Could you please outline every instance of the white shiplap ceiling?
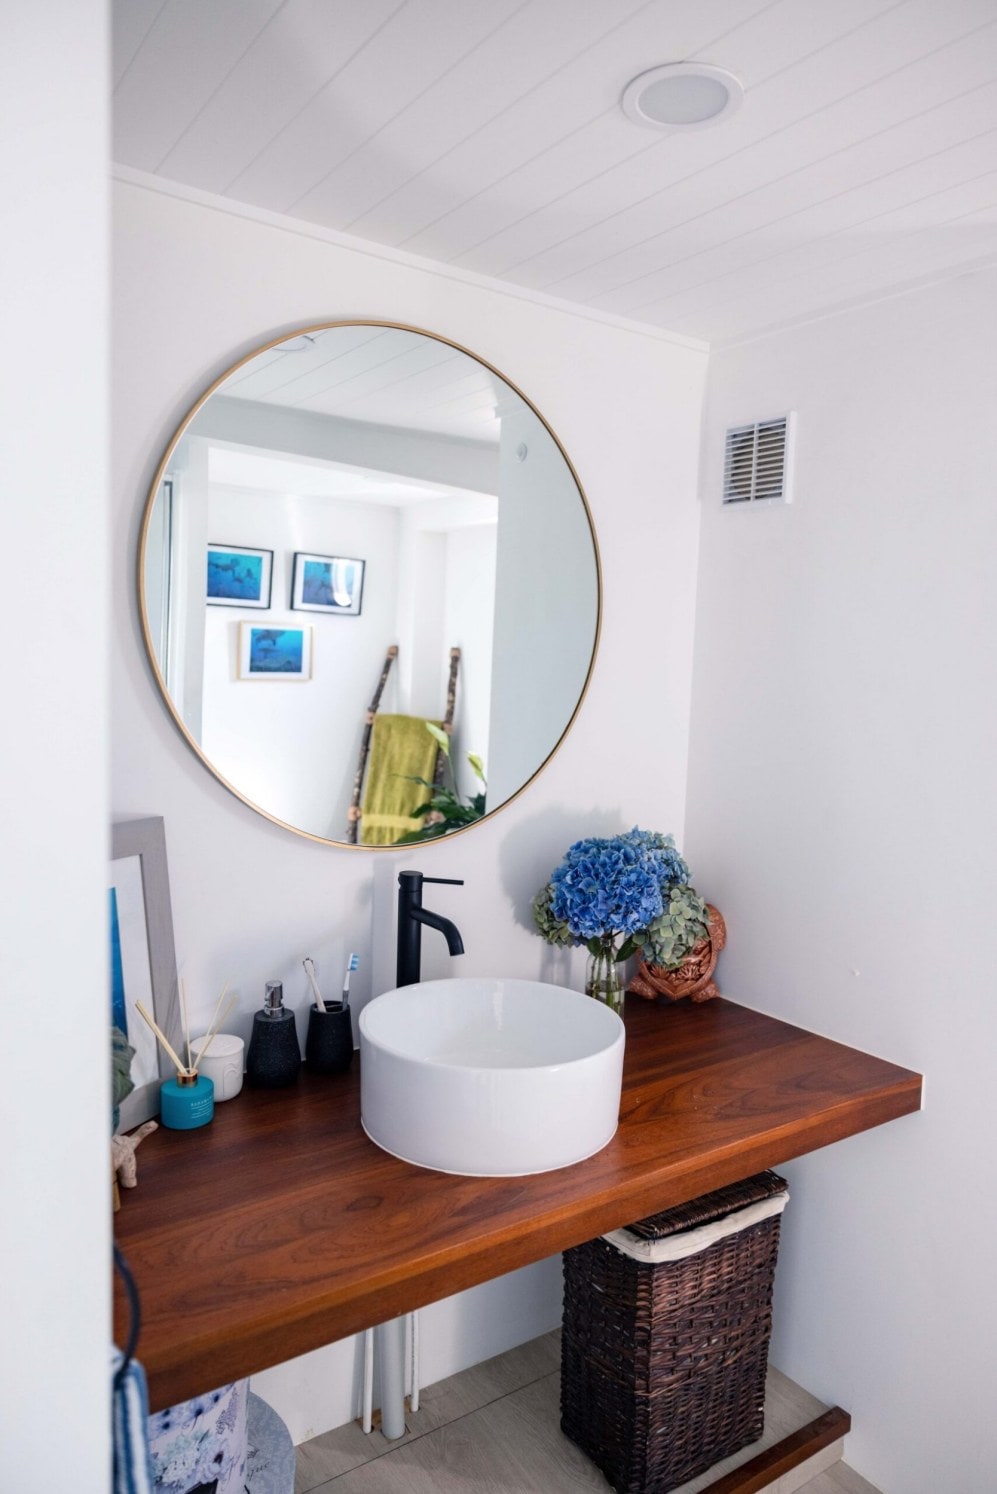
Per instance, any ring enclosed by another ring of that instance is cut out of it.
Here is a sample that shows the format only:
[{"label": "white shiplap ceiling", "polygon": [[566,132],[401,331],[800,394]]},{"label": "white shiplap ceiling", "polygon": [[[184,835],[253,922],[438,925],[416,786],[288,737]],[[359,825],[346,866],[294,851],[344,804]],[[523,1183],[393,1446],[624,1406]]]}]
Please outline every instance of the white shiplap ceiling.
[{"label": "white shiplap ceiling", "polygon": [[355,421],[388,425],[496,445],[500,438],[499,408],[503,400],[512,397],[508,386],[482,363],[442,341],[395,327],[357,324],[314,329],[309,333],[293,337],[248,360],[229,377],[220,391],[225,396]]},{"label": "white shiplap ceiling", "polygon": [[[997,259],[997,0],[492,0],[114,0],[114,158],[126,168],[615,315],[720,344]],[[661,134],[627,121],[618,104],[627,81],[656,64],[693,59],[730,68],[745,85],[744,104],[731,118],[703,130]]]}]

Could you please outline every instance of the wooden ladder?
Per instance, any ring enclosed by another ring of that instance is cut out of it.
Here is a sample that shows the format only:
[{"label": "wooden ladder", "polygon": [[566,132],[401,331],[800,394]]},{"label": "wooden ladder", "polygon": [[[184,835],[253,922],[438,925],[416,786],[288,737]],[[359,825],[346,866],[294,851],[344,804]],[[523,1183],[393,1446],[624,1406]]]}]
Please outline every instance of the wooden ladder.
[{"label": "wooden ladder", "polygon": [[[398,654],[398,645],[391,645],[387,650],[385,661],[371,701],[365,713],[358,763],[353,783],[350,805],[347,816],[347,844],[358,844],[360,822],[362,817],[361,802],[363,783],[370,747],[373,724],[392,665]],[[452,735],[459,664],[461,653],[460,648],[451,648],[446,705],[442,728],[448,736]],[[444,753],[438,748],[433,777],[434,786],[441,784],[444,770]]]}]

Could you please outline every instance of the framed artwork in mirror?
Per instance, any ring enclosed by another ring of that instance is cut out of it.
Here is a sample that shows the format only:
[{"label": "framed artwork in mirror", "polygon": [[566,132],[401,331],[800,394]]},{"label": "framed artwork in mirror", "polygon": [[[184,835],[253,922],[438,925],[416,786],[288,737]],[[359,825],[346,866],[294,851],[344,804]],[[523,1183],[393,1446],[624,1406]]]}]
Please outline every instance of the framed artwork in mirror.
[{"label": "framed artwork in mirror", "polygon": [[279,627],[270,628],[244,622],[240,624],[238,663],[238,676],[240,680],[310,680],[312,671],[312,628]]},{"label": "framed artwork in mirror", "polygon": [[254,549],[231,545],[209,544],[207,548],[207,568],[206,597],[208,605],[267,610],[271,604],[273,556],[272,550]]},{"label": "framed artwork in mirror", "polygon": [[121,1028],[135,1053],[130,1065],[134,1089],[121,1103],[118,1130],[124,1132],[159,1114],[159,1085],[172,1076],[173,1068],[135,1006],[140,1001],[152,1015],[178,1053],[183,1043],[164,826],[161,816],[118,821],[112,825],[112,847],[108,873],[108,909],[110,944],[110,985],[111,1025]]},{"label": "framed artwork in mirror", "polygon": [[342,616],[358,616],[361,612],[365,566],[363,559],[296,552],[294,558],[291,604],[292,609],[327,613]]}]

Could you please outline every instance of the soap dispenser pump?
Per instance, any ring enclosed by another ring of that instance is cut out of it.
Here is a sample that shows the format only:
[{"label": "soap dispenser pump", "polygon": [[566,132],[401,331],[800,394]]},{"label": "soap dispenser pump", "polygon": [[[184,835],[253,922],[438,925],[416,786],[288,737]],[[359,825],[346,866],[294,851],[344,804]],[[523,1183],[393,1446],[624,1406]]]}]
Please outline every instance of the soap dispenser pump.
[{"label": "soap dispenser pump", "polygon": [[247,1080],[253,1086],[267,1088],[281,1087],[293,1083],[298,1076],[301,1060],[294,1013],[283,1006],[282,983],[278,981],[267,981],[264,1008],[254,1014],[252,1035],[247,1057]]}]

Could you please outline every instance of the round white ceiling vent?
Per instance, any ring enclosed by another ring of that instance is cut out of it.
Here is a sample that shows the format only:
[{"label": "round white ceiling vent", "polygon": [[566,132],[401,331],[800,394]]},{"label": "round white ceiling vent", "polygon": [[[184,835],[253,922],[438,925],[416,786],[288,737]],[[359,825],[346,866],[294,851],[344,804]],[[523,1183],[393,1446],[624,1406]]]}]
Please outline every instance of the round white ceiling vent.
[{"label": "round white ceiling vent", "polygon": [[743,97],[743,86],[734,74],[723,68],[695,62],[682,62],[658,66],[634,78],[627,86],[622,96],[621,105],[626,116],[637,124],[660,129],[693,129],[716,123],[738,109]]}]

